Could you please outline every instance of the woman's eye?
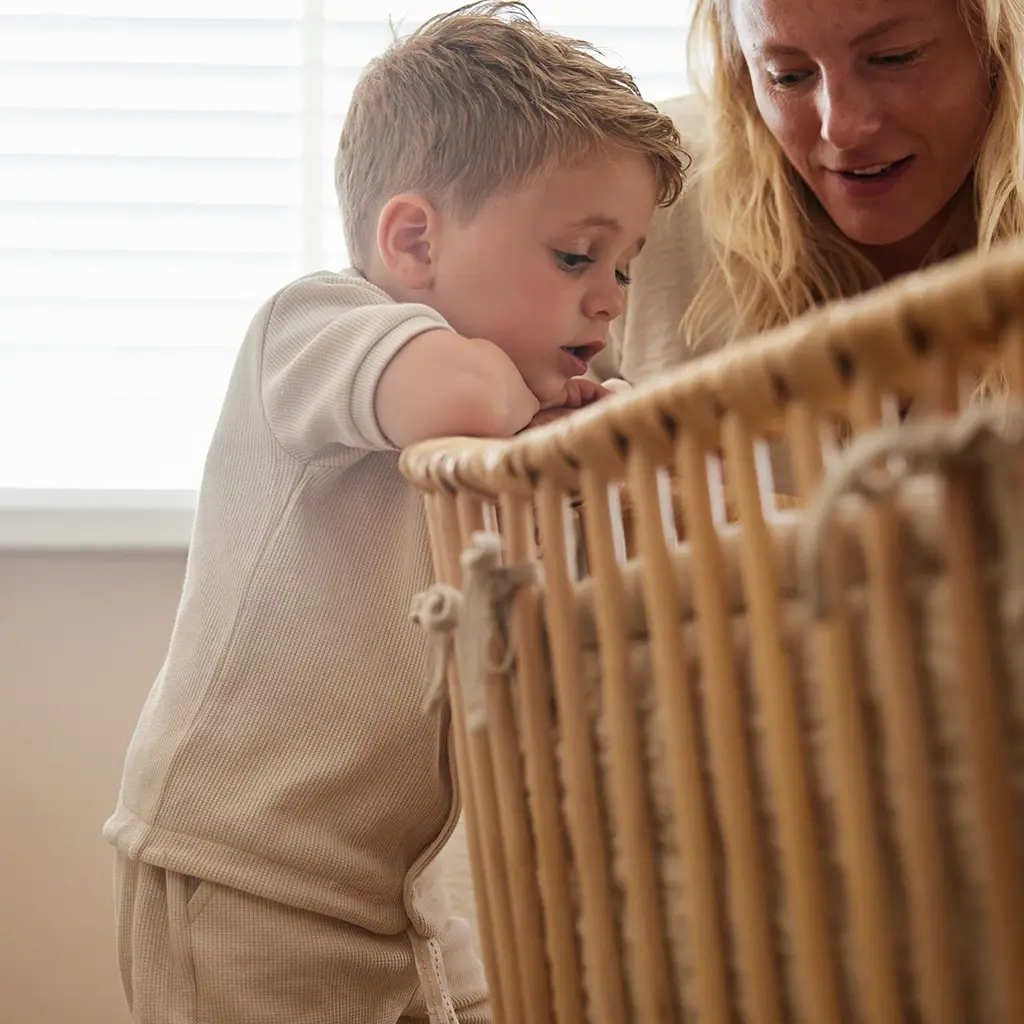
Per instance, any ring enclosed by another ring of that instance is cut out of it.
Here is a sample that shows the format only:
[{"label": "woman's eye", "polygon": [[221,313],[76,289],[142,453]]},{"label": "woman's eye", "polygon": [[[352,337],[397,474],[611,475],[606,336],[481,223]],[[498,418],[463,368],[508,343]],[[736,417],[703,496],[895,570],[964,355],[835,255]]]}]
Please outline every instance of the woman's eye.
[{"label": "woman's eye", "polygon": [[623,286],[629,286],[632,282],[632,277],[625,273],[617,270],[616,273],[616,277],[619,284]]},{"label": "woman's eye", "polygon": [[920,56],[921,50],[918,48],[912,50],[903,52],[896,54],[882,55],[871,58],[873,63],[886,67],[900,67],[911,63]]},{"label": "woman's eye", "polygon": [[565,269],[573,270],[586,265],[594,263],[594,259],[586,254],[556,251],[556,257]]},{"label": "woman's eye", "polygon": [[795,87],[805,81],[809,74],[807,71],[796,71],[790,72],[768,73],[768,79],[771,87],[777,89],[786,89]]}]

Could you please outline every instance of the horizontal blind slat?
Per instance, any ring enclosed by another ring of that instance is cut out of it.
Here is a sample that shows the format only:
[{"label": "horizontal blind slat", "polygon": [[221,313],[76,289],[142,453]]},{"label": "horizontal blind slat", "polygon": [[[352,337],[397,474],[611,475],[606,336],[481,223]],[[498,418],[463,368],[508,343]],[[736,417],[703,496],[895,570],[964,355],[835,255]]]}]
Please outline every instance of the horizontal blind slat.
[{"label": "horizontal blind slat", "polygon": [[0,304],[0,360],[10,346],[31,346],[38,350],[61,350],[66,347],[88,348],[103,343],[143,350],[143,359],[150,350],[209,346],[235,351],[254,315],[256,305],[251,301],[217,299],[206,303],[194,300],[154,300],[148,304],[138,301],[129,306],[117,300],[84,302],[47,296],[35,301],[27,299]]},{"label": "horizontal blind slat", "polygon": [[0,159],[22,156],[156,158],[263,159],[301,153],[301,115],[297,112],[266,113],[262,112],[216,111],[93,110],[88,113],[63,109],[32,109],[0,108]]},{"label": "horizontal blind slat", "polygon": [[0,395],[5,399],[70,397],[102,401],[145,398],[205,400],[215,405],[223,394],[238,347],[208,344],[141,348],[96,343],[89,345],[5,345],[0,352]]},{"label": "horizontal blind slat", "polygon": [[124,398],[116,402],[89,397],[76,400],[61,396],[4,399],[0,411],[0,477],[4,487],[46,489],[194,489],[198,484],[207,446],[217,418],[219,403],[203,398]]},{"label": "horizontal blind slat", "polygon": [[225,255],[195,254],[186,258],[174,253],[114,253],[94,252],[80,257],[60,252],[44,254],[0,252],[0,299],[9,295],[42,297],[47,295],[115,297],[126,293],[151,298],[233,298],[259,301],[302,272],[299,253]]},{"label": "horizontal blind slat", "polygon": [[262,68],[193,66],[125,65],[66,65],[18,64],[8,61],[0,66],[0,109],[10,106],[23,109],[44,109],[158,111],[237,111],[247,113],[293,113],[302,109],[301,72],[299,67]]},{"label": "horizontal blind slat", "polygon": [[68,18],[119,18],[142,19],[156,23],[175,17],[211,20],[246,21],[257,19],[281,20],[302,18],[304,11],[304,0],[245,0],[244,4],[235,0],[149,0],[144,5],[135,0],[0,0],[0,16],[31,18],[52,23]]},{"label": "horizontal blind slat", "polygon": [[42,157],[6,157],[0,166],[0,202],[32,201],[49,195],[63,202],[90,203],[171,202],[204,205],[258,205],[262,202],[280,202],[299,193],[302,176],[301,162],[298,158],[256,161],[193,160],[189,161],[123,160],[108,157],[84,158],[66,161]]},{"label": "horizontal blind slat", "polygon": [[149,64],[205,64],[223,66],[293,66],[301,63],[300,22],[296,20],[201,20],[181,18],[150,19],[80,18],[42,19],[35,17],[0,17],[0,60],[29,63],[85,65],[118,64],[133,66]]},{"label": "horizontal blind slat", "polygon": [[234,207],[186,204],[59,203],[0,203],[0,250],[25,249],[76,251],[116,250],[137,252],[220,253],[247,252],[265,254],[299,251],[302,243],[299,207],[249,205]]}]

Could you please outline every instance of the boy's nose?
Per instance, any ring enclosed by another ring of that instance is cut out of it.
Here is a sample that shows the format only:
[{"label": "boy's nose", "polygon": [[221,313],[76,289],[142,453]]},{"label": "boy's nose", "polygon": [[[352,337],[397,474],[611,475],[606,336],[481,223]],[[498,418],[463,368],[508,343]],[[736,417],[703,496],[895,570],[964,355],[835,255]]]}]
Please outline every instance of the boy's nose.
[{"label": "boy's nose", "polygon": [[621,315],[625,306],[625,296],[623,288],[615,281],[611,287],[603,287],[590,292],[584,302],[584,313],[589,318],[609,321]]}]

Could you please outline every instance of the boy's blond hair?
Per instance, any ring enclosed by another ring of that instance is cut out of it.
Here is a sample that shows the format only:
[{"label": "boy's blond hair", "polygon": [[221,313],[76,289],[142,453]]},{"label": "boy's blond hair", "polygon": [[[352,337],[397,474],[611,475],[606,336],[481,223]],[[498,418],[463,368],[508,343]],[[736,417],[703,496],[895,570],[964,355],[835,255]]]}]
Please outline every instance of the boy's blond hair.
[{"label": "boy's blond hair", "polygon": [[527,186],[543,174],[611,147],[635,153],[649,159],[661,205],[671,203],[681,191],[684,171],[679,135],[671,119],[643,100],[630,74],[599,61],[591,44],[542,31],[527,8],[519,2],[475,3],[433,18],[368,65],[357,84],[343,128],[335,168],[335,180],[350,258],[355,266],[364,265],[373,245],[379,213],[389,199],[405,191],[421,193],[438,207],[468,219],[490,195]]}]

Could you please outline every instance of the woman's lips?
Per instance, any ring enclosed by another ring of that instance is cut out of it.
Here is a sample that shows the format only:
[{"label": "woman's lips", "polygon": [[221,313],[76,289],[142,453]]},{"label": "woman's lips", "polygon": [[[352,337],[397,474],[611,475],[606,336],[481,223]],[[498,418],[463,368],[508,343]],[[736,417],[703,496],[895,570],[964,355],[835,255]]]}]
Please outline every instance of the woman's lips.
[{"label": "woman's lips", "polygon": [[851,198],[866,199],[884,196],[898,185],[905,176],[914,161],[914,155],[885,164],[864,165],[866,170],[875,167],[887,168],[876,174],[855,173],[851,170],[837,169],[829,169],[829,176],[842,192]]}]

